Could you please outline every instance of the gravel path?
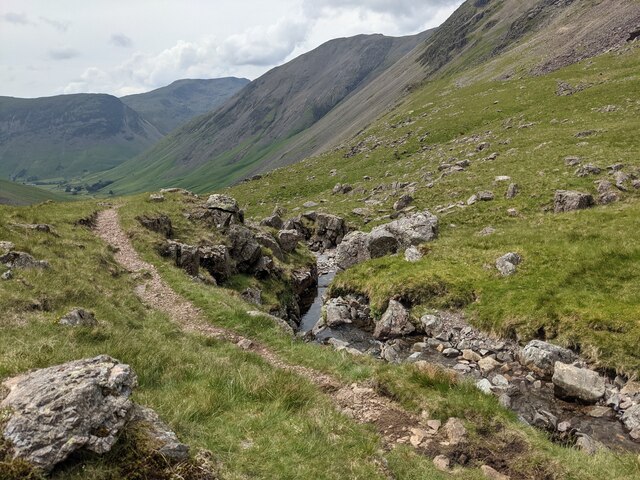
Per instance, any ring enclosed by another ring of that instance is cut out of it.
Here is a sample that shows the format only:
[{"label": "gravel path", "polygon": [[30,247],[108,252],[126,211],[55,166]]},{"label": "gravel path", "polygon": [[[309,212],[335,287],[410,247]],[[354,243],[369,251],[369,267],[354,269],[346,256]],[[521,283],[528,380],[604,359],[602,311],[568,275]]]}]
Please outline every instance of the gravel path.
[{"label": "gravel path", "polygon": [[424,420],[407,412],[391,400],[379,394],[371,386],[354,384],[346,386],[333,377],[303,366],[289,364],[281,359],[269,349],[229,330],[213,326],[205,318],[201,310],[175,292],[160,276],[156,268],[151,264],[142,260],[134,248],[129,238],[119,225],[117,209],[113,208],[99,212],[94,232],[116,250],[115,258],[123,267],[132,272],[149,274],[139,277],[142,282],[136,289],[136,293],[145,304],[166,313],[187,332],[195,333],[235,343],[239,347],[257,354],[274,367],[295,373],[307,379],[331,397],[338,409],[359,422],[375,425],[388,446],[398,443],[408,443],[412,435],[412,429],[424,430]]}]

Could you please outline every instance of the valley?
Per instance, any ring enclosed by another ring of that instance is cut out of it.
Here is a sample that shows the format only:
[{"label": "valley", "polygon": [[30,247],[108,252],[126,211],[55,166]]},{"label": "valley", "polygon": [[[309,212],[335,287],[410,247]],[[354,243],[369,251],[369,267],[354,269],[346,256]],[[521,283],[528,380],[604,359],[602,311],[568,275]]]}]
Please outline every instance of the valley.
[{"label": "valley", "polygon": [[[190,101],[168,106],[174,124],[163,123],[159,97],[181,90],[181,81],[144,96],[113,98],[128,115],[125,126],[156,142],[131,157],[74,177],[96,188],[71,196],[0,180],[0,476],[6,480],[322,478],[556,480],[636,479],[640,477],[640,248],[636,239],[640,224],[640,44],[633,34],[640,25],[640,3],[626,0],[596,1],[466,1],[442,26],[411,37],[362,36],[334,40],[249,82],[237,78],[193,87]],[[35,162],[27,167],[50,178],[47,164]],[[0,167],[13,172],[16,167],[1,157]],[[78,129],[93,124],[76,118]]]}]

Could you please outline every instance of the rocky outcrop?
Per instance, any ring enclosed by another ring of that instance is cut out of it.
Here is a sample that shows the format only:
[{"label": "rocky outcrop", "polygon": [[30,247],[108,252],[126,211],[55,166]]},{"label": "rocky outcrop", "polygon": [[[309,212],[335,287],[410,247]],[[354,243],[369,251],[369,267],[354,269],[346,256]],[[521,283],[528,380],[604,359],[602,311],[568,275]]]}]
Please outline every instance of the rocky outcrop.
[{"label": "rocky outcrop", "polygon": [[557,213],[566,212],[590,208],[595,204],[593,197],[591,194],[575,191],[560,190],[555,192],[554,205],[554,211]]},{"label": "rocky outcrop", "polygon": [[196,277],[199,273],[200,261],[200,251],[198,247],[185,244],[175,241],[169,240],[160,247],[160,255],[171,258],[177,267],[184,269],[190,276]]},{"label": "rocky outcrop", "polygon": [[595,371],[566,364],[556,361],[552,381],[556,390],[556,395],[561,398],[576,399],[588,403],[594,403],[604,396],[605,392],[605,379]]},{"label": "rocky outcrop", "polygon": [[371,258],[368,248],[368,243],[369,235],[363,232],[355,231],[347,234],[336,250],[335,260],[338,268],[344,270]]},{"label": "rocky outcrop", "polygon": [[438,218],[425,211],[405,217],[375,228],[370,233],[358,232],[351,232],[345,236],[343,241],[338,247],[336,253],[336,263],[339,269],[343,270],[364,261],[394,253],[400,249],[418,245],[436,239],[438,230]]},{"label": "rocky outcrop", "polygon": [[27,253],[18,251],[10,251],[7,253],[0,256],[0,263],[11,269],[46,269],[50,266],[48,262],[43,260],[37,260],[31,255]]},{"label": "rocky outcrop", "polygon": [[265,218],[260,222],[260,226],[272,228],[279,230],[283,228],[284,224],[284,223],[282,219],[279,215],[272,215],[270,216]]},{"label": "rocky outcrop", "polygon": [[236,261],[237,267],[240,272],[250,272],[252,267],[257,263],[261,256],[261,249],[251,230],[244,226],[240,225],[233,225],[229,228],[228,237],[230,244],[229,252],[232,258]]},{"label": "rocky outcrop", "polygon": [[301,238],[297,230],[280,230],[277,235],[278,243],[282,251],[286,253],[290,253],[295,250]]},{"label": "rocky outcrop", "polygon": [[314,230],[310,240],[310,248],[315,251],[323,251],[336,246],[341,243],[348,230],[346,223],[342,218],[334,215],[323,213],[317,213],[315,220]]},{"label": "rocky outcrop", "polygon": [[231,275],[235,272],[235,263],[231,257],[228,248],[224,245],[216,245],[212,246],[203,246],[198,248],[200,266],[206,270],[218,283],[222,283],[228,280]]},{"label": "rocky outcrop", "polygon": [[49,470],[77,450],[84,449],[100,454],[108,452],[116,442],[120,432],[128,421],[132,403],[129,397],[137,383],[137,379],[131,368],[105,355],[89,359],[81,360],[35,371],[6,380],[3,384],[10,392],[0,403],[0,407],[10,412],[2,433],[3,437],[11,443],[15,457],[24,459],[38,467]]},{"label": "rocky outcrop", "polygon": [[229,196],[221,194],[214,194],[209,197],[206,203],[206,206],[208,210],[208,217],[214,224],[218,228],[225,228],[235,223],[244,223],[244,213],[240,209],[236,200]]},{"label": "rocky outcrop", "polygon": [[569,364],[576,360],[577,356],[570,350],[539,340],[532,340],[523,348],[520,355],[520,359],[523,364],[535,369],[550,378],[553,375],[556,362]]},{"label": "rocky outcrop", "polygon": [[438,218],[427,211],[424,211],[407,216],[373,229],[378,231],[384,230],[392,234],[402,247],[416,246],[420,244],[434,240],[437,236],[438,230]]},{"label": "rocky outcrop", "polygon": [[136,217],[140,224],[147,229],[160,234],[167,238],[171,238],[173,235],[173,229],[171,219],[167,215],[162,214],[155,216],[142,216]]},{"label": "rocky outcrop", "polygon": [[68,313],[59,320],[59,324],[67,326],[87,326],[91,327],[97,325],[97,321],[93,313],[81,308],[75,308]]},{"label": "rocky outcrop", "polygon": [[395,300],[390,300],[388,308],[379,320],[375,323],[374,338],[381,340],[407,335],[415,331],[415,326],[411,323],[409,311],[399,302]]}]

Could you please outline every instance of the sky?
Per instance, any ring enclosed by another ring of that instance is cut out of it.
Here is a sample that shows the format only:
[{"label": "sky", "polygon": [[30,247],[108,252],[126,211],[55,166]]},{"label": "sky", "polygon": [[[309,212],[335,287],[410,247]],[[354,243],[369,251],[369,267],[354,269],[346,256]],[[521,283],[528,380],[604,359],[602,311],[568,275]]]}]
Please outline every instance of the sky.
[{"label": "sky", "polygon": [[36,97],[85,92],[112,94],[118,96],[149,91],[183,78],[215,78],[233,76],[254,79],[275,66],[280,65],[334,38],[376,33],[394,36],[414,34],[439,25],[461,4],[461,0],[110,0],[0,0],[0,96]]}]

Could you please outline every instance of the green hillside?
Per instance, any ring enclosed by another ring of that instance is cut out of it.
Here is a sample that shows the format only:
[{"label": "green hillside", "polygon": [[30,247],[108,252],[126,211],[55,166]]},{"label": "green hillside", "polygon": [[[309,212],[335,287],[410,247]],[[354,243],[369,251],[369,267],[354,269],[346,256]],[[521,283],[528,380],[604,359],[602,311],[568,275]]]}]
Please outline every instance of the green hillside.
[{"label": "green hillside", "polygon": [[215,79],[184,79],[176,81],[167,86],[156,89],[149,92],[121,97],[121,101],[140,114],[155,126],[161,133],[166,134],[197,116],[207,113],[222,104],[247,84],[249,80],[232,77]]},{"label": "green hillside", "polygon": [[4,180],[0,180],[0,204],[13,205],[28,205],[45,201],[47,200],[62,201],[69,198],[62,195],[51,192],[35,187],[20,184]]}]

